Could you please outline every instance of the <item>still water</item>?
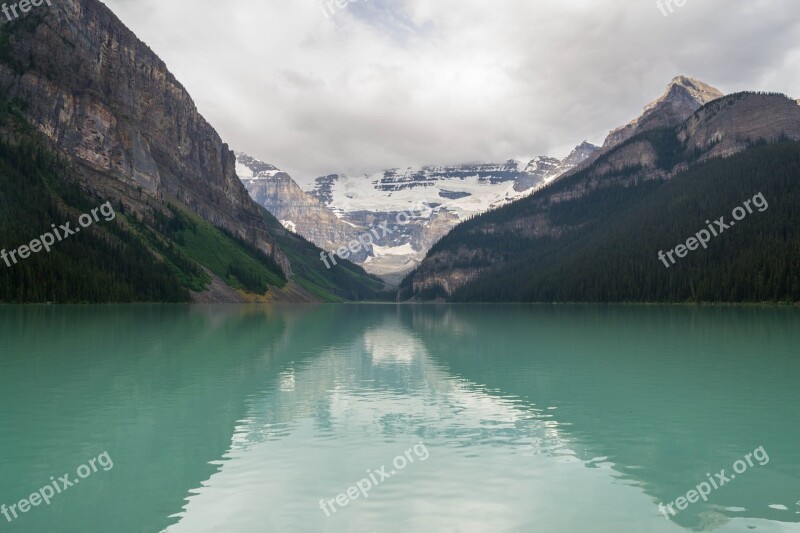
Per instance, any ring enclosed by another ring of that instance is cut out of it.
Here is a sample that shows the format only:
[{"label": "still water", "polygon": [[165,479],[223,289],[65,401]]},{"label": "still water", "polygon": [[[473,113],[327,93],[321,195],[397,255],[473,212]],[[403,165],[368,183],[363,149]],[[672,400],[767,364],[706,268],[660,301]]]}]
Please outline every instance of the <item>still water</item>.
[{"label": "still water", "polygon": [[329,306],[208,306],[0,307],[0,500],[12,521],[0,514],[0,532],[43,532],[557,532],[800,531],[800,310],[768,308],[333,305]]}]

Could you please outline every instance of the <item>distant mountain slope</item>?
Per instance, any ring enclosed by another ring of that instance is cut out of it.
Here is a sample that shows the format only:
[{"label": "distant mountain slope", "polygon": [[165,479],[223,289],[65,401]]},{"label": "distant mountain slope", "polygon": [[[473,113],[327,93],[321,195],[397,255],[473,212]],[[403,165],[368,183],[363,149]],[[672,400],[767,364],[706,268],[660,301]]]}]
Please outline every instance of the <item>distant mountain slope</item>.
[{"label": "distant mountain slope", "polygon": [[271,165],[243,153],[237,153],[237,174],[254,200],[271,213],[288,229],[304,237],[327,250],[336,250],[366,233],[384,226],[389,231],[379,230],[376,242],[349,256],[351,260],[385,279],[399,281],[399,276],[416,266],[430,247],[461,219],[484,211],[493,205],[501,205],[545,182],[561,162],[553,159],[552,168],[543,168],[529,172],[520,172],[518,163],[461,165],[452,167],[423,167],[419,169],[391,170],[371,176],[356,177],[333,175],[318,178],[316,188],[310,193],[303,192],[290,176]]},{"label": "distant mountain slope", "polygon": [[320,259],[320,249],[312,243],[284,228],[279,221],[262,208],[268,227],[282,249],[286,250],[296,274],[292,281],[306,293],[312,295],[317,300],[325,302],[335,302],[344,300],[355,301],[394,301],[396,297],[396,290],[386,288],[382,280],[365,272],[361,267],[349,261],[338,259],[336,268],[327,269]]},{"label": "distant mountain slope", "polygon": [[526,168],[525,172],[540,179],[533,180],[534,185],[541,187],[550,183],[568,173],[585,162],[597,152],[600,148],[590,143],[584,141],[581,145],[577,146],[567,157],[560,161],[553,158],[543,157],[539,157],[531,161]]},{"label": "distant mountain slope", "polygon": [[595,154],[600,148],[588,142],[584,141],[581,145],[577,146],[566,158],[559,162],[556,168],[545,177],[545,182],[548,183],[568,173],[581,165]]},{"label": "distant mountain slope", "polygon": [[[0,134],[8,145],[6,155],[9,166],[32,146],[46,157],[63,161],[65,186],[77,182],[80,200],[70,201],[60,186],[44,186],[42,203],[30,202],[30,217],[60,224],[62,216],[76,213],[69,206],[111,201],[120,210],[118,239],[128,244],[119,249],[120,257],[140,260],[140,265],[117,263],[114,278],[120,289],[111,291],[87,291],[98,301],[198,299],[206,302],[224,293],[225,301],[299,297],[303,302],[316,300],[295,292],[289,297],[282,292],[298,281],[286,251],[278,246],[258,205],[252,201],[235,173],[235,157],[197,110],[190,96],[158,57],[97,0],[64,0],[33,10],[0,27],[0,104],[5,108],[0,125]],[[48,262],[48,255],[17,269],[29,271],[18,297],[6,294],[0,298],[32,302],[54,293],[47,288],[62,285],[67,272]],[[87,293],[79,286],[94,284],[92,271],[107,271],[95,253],[87,254],[85,273],[68,291],[56,294],[55,301],[82,301]],[[22,166],[17,174],[32,181],[35,168]],[[373,280],[362,274],[364,293],[372,293]],[[140,246],[150,251],[153,266],[139,256]],[[146,286],[152,288],[140,295],[130,292]],[[32,287],[37,279],[45,285],[44,290]],[[48,213],[36,211],[51,204]]]},{"label": "distant mountain slope", "polygon": [[[580,204],[592,216],[582,217],[584,225],[569,236],[539,242],[536,248],[503,266],[493,276],[484,276],[453,294],[453,301],[621,302],[800,302],[800,217],[796,206],[800,203],[800,142],[760,146],[726,159],[712,160],[678,175],[672,180],[639,187],[603,189]],[[659,251],[671,251],[707,227],[706,220],[716,221],[720,215],[731,227],[708,243],[708,250],[699,246],[668,269],[659,259]],[[757,209],[740,222],[734,222],[731,211],[760,193],[768,205],[766,210]],[[575,216],[580,206],[565,206],[570,216]]]},{"label": "distant mountain slope", "polygon": [[[290,176],[271,165],[258,160],[246,154],[237,152],[237,174],[249,193],[252,199],[278,219],[284,227],[304,237],[327,251],[334,250],[358,238],[367,228],[349,223],[336,216],[332,210],[320,203],[318,199],[304,192]],[[363,263],[373,251],[368,247],[350,257],[354,262]]]},{"label": "distant mountain slope", "polygon": [[539,156],[530,161],[523,172],[528,176],[528,179],[519,179],[514,189],[520,192],[528,190],[547,181],[548,177],[554,175],[559,166],[560,162],[558,159],[546,156]]},{"label": "distant mountain slope", "polygon": [[339,213],[370,212],[398,212],[412,205],[422,202],[429,204],[446,204],[451,211],[464,215],[480,213],[493,206],[502,205],[512,198],[521,196],[522,192],[515,191],[515,186],[520,179],[528,180],[528,176],[521,170],[518,162],[509,160],[503,163],[482,163],[453,166],[433,166],[397,168],[362,176],[352,176],[337,174],[317,178],[315,187],[311,194]]},{"label": "distant mountain slope", "polygon": [[[402,283],[402,297],[447,297],[454,300],[575,301],[681,301],[689,299],[719,301],[790,300],[800,298],[785,267],[795,261],[797,231],[790,225],[795,218],[798,172],[795,141],[800,140],[800,106],[783,95],[744,93],[724,97],[700,107],[679,126],[644,131],[599,154],[590,165],[574,171],[529,197],[462,224],[431,249],[423,264]],[[656,252],[678,245],[704,226],[703,220],[726,214],[761,190],[778,207],[750,225],[752,242],[726,236],[711,245],[723,248],[724,252],[702,251],[669,272],[657,259]],[[769,278],[769,292],[747,283],[735,292],[731,288],[734,278],[749,272]],[[701,269],[696,278],[675,273],[700,263]],[[693,280],[706,279],[702,292]],[[718,268],[719,277],[702,269]],[[782,144],[758,147],[765,142]],[[720,161],[719,156],[736,157]]]}]

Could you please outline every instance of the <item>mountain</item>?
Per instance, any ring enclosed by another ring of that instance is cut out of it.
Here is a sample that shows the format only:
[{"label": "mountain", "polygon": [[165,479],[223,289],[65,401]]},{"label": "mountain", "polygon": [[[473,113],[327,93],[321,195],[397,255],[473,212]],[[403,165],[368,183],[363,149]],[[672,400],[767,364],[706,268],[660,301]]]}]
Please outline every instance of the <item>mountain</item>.
[{"label": "mountain", "polygon": [[610,131],[601,148],[589,150],[585,157],[577,158],[575,164],[560,174],[565,175],[572,171],[584,168],[592,164],[602,155],[607,153],[641,132],[664,128],[675,127],[682,123],[693,113],[705,104],[725,96],[721,91],[705,83],[695,79],[681,75],[675,77],[668,85],[662,96],[646,105],[640,115],[625,125]]},{"label": "mountain", "polygon": [[640,132],[659,128],[676,126],[687,119],[694,112],[705,104],[724,96],[722,92],[715,88],[700,81],[684,76],[677,76],[671,81],[663,95],[646,106],[641,115],[626,125],[612,131],[605,140],[602,148],[606,150],[616,147]]},{"label": "mountain", "polygon": [[253,199],[277,218],[287,229],[300,235],[326,250],[335,250],[382,226],[388,229],[379,231],[380,238],[351,255],[349,259],[390,283],[397,284],[405,273],[417,266],[431,247],[461,221],[523,197],[570,171],[597,151],[597,147],[585,141],[562,160],[545,156],[534,158],[523,170],[519,162],[512,160],[501,163],[482,163],[451,166],[432,166],[396,168],[361,176],[333,174],[317,178],[313,191],[305,193],[290,176],[276,167],[237,151],[237,174]]},{"label": "mountain", "polygon": [[198,112],[190,96],[156,55],[130,31],[100,2],[88,0],[67,0],[47,9],[37,10],[3,27],[4,49],[0,86],[7,100],[25,102],[25,118],[56,147],[79,165],[82,185],[90,191],[115,200],[125,198],[135,211],[144,211],[138,191],[142,189],[142,197],[157,199],[175,198],[205,220],[244,239],[275,259],[287,273],[291,270],[282,253],[275,249],[257,209],[239,183],[234,170],[234,158],[215,131]]},{"label": "mountain", "polygon": [[543,183],[547,182],[549,177],[555,174],[561,162],[556,158],[545,156],[538,156],[529,162],[524,171],[528,178],[519,180],[515,187],[518,192],[524,191]]},{"label": "mountain", "polygon": [[[277,218],[287,229],[300,235],[326,250],[335,250],[377,229],[378,235],[373,242],[350,256],[350,260],[362,266],[368,271],[396,284],[404,274],[417,265],[429,248],[461,220],[484,211],[493,206],[502,205],[544,183],[551,171],[520,171],[518,162],[512,160],[499,164],[470,164],[447,167],[425,167],[387,170],[376,174],[356,177],[334,174],[318,178],[314,189],[308,193],[304,192],[291,177],[274,166],[239,152],[237,157],[237,174],[253,199]],[[553,159],[553,169],[561,162]]]},{"label": "mountain", "polygon": [[[37,257],[2,272],[0,301],[105,301],[158,300],[239,301],[250,299],[315,301],[341,297],[297,276],[289,256],[296,251],[280,248],[259,205],[252,201],[236,174],[234,154],[198,111],[189,94],[158,57],[97,0],[67,0],[30,12],[0,27],[0,137],[4,141],[5,166],[16,181],[7,185],[23,204],[26,192],[18,180],[28,181],[40,196],[27,211],[4,197],[3,233],[25,242],[40,234],[33,230],[76,217],[86,208],[106,202],[117,207],[120,216],[58,246],[56,253]],[[363,291],[355,290],[362,297],[373,295],[376,281],[360,271]],[[115,269],[103,263],[101,248],[114,256]],[[352,285],[340,288],[340,294],[354,294]],[[28,220],[34,225],[26,230],[18,221]],[[25,164],[25,156],[36,159]]]},{"label": "mountain", "polygon": [[[327,251],[334,250],[356,239],[368,229],[341,220],[328,207],[323,205],[318,199],[304,192],[292,178],[272,165],[263,162],[241,152],[236,152],[236,172],[252,199],[276,217],[285,228],[304,237]],[[350,256],[350,260],[362,264],[373,251],[368,247]]]},{"label": "mountain", "polygon": [[581,145],[577,146],[565,159],[559,160],[551,157],[543,156],[538,157],[531,161],[525,169],[525,173],[532,178],[529,181],[519,180],[518,184],[525,183],[524,187],[518,187],[518,191],[527,191],[533,187],[543,186],[553,181],[566,174],[581,164],[592,156],[599,148],[591,143],[584,141]]},{"label": "mountain", "polygon": [[594,155],[600,148],[588,142],[584,141],[581,145],[577,146],[566,158],[558,162],[557,166],[548,173],[544,179],[545,184],[549,183],[572,171],[574,169],[580,166]]},{"label": "mountain", "polygon": [[502,205],[522,196],[543,182],[543,178],[524,172],[517,161],[509,160],[503,163],[480,163],[449,166],[430,166],[397,168],[360,176],[334,174],[317,178],[315,188],[309,193],[343,221],[357,228],[375,229],[384,226],[369,255],[362,264],[366,270],[390,282],[396,283],[420,262],[430,248],[459,222],[494,207]]},{"label": "mountain", "polygon": [[[458,301],[800,301],[800,283],[795,266],[800,258],[800,234],[796,206],[800,196],[800,108],[796,101],[779,94],[741,93],[714,99],[698,108],[677,125],[673,123],[686,109],[666,102],[672,98],[686,102],[682,78],[658,102],[670,110],[659,120],[653,114],[659,106],[649,106],[649,118],[636,122],[634,135],[611,140],[582,165],[532,195],[459,225],[431,249],[419,268],[401,283],[402,298],[445,298]],[[666,269],[658,259],[658,251],[671,249],[707,225],[706,221],[727,213],[760,192],[769,199],[769,209],[693,255],[677,267]],[[710,98],[711,92],[704,88],[699,97]]]},{"label": "mountain", "polygon": [[[514,159],[499,163],[479,163],[445,166],[400,167],[360,176],[333,174],[317,178],[314,189],[308,193],[335,214],[340,220],[362,232],[385,224],[389,231],[365,255],[354,258],[369,272],[380,276],[387,281],[399,281],[400,277],[418,265],[430,248],[460,222],[523,197],[567,172],[598,149],[585,141],[563,160],[544,156],[535,158],[524,167]],[[322,225],[307,219],[296,226],[299,233],[308,236],[315,230],[312,226]],[[324,236],[308,237],[320,246]],[[282,213],[286,212],[282,206],[275,206]]]}]

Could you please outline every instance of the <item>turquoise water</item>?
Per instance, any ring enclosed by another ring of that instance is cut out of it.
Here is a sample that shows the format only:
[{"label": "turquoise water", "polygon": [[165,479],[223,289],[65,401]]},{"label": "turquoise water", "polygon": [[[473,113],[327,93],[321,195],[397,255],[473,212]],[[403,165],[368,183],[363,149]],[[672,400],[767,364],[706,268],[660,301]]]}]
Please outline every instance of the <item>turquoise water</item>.
[{"label": "turquoise water", "polygon": [[[0,532],[402,532],[539,532],[800,531],[800,310],[749,308],[541,306],[352,306],[300,307],[217,306],[0,307],[0,504],[13,505],[67,473],[77,483],[9,522],[0,514]],[[679,511],[674,502],[724,468],[728,478],[749,453],[751,465],[705,497]],[[105,452],[114,464],[79,478],[76,469]],[[659,512],[659,503],[673,504],[670,520]]]}]

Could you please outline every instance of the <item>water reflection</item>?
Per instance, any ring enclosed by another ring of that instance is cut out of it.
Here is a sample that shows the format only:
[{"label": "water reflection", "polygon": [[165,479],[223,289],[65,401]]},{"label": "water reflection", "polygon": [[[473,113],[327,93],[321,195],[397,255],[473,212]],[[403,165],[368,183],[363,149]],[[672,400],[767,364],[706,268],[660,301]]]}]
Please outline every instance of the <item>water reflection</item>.
[{"label": "water reflection", "polygon": [[[799,399],[791,379],[771,379],[796,375],[798,365],[790,356],[798,334],[796,313],[764,310],[628,309],[623,308],[415,307],[377,307],[380,320],[340,343],[332,343],[311,362],[296,365],[254,401],[252,411],[237,427],[237,437],[226,458],[247,462],[246,448],[270,439],[288,439],[310,421],[311,438],[336,440],[338,449],[361,449],[379,442],[422,441],[476,459],[492,453],[484,448],[505,447],[523,469],[527,457],[542,454],[559,463],[577,461],[585,468],[603,470],[612,483],[637,488],[653,505],[638,511],[653,516],[656,502],[670,502],[704,479],[705,470],[725,467],[758,444],[769,442],[784,461],[778,468],[764,468],[722,495],[713,494],[712,503],[694,505],[675,518],[675,523],[653,523],[648,527],[669,528],[676,523],[695,530],[714,530],[736,516],[754,519],[734,527],[766,527],[767,521],[798,522],[788,503],[798,488],[795,428],[788,429],[793,400]],[[756,380],[746,362],[754,349],[785,368],[768,371],[770,379]],[[748,383],[762,385],[768,380],[774,395],[756,401],[742,389]],[[523,475],[489,481],[516,485]],[[205,507],[198,497],[186,509]],[[752,444],[754,425],[759,426],[758,443]],[[738,389],[725,391],[723,384],[739,383]],[[350,307],[343,314],[359,313]]]},{"label": "water reflection", "polygon": [[[113,473],[8,526],[9,531],[89,531],[101,524],[104,531],[411,531],[797,531],[800,520],[800,455],[797,423],[800,316],[794,309],[645,307],[527,306],[116,306],[0,308],[0,452],[0,502],[15,502],[58,471],[68,469],[107,449],[115,460]],[[330,519],[319,510],[318,499],[331,498],[421,440],[431,455]],[[657,503],[667,503],[762,444],[771,458],[668,522],[658,512]]]}]

